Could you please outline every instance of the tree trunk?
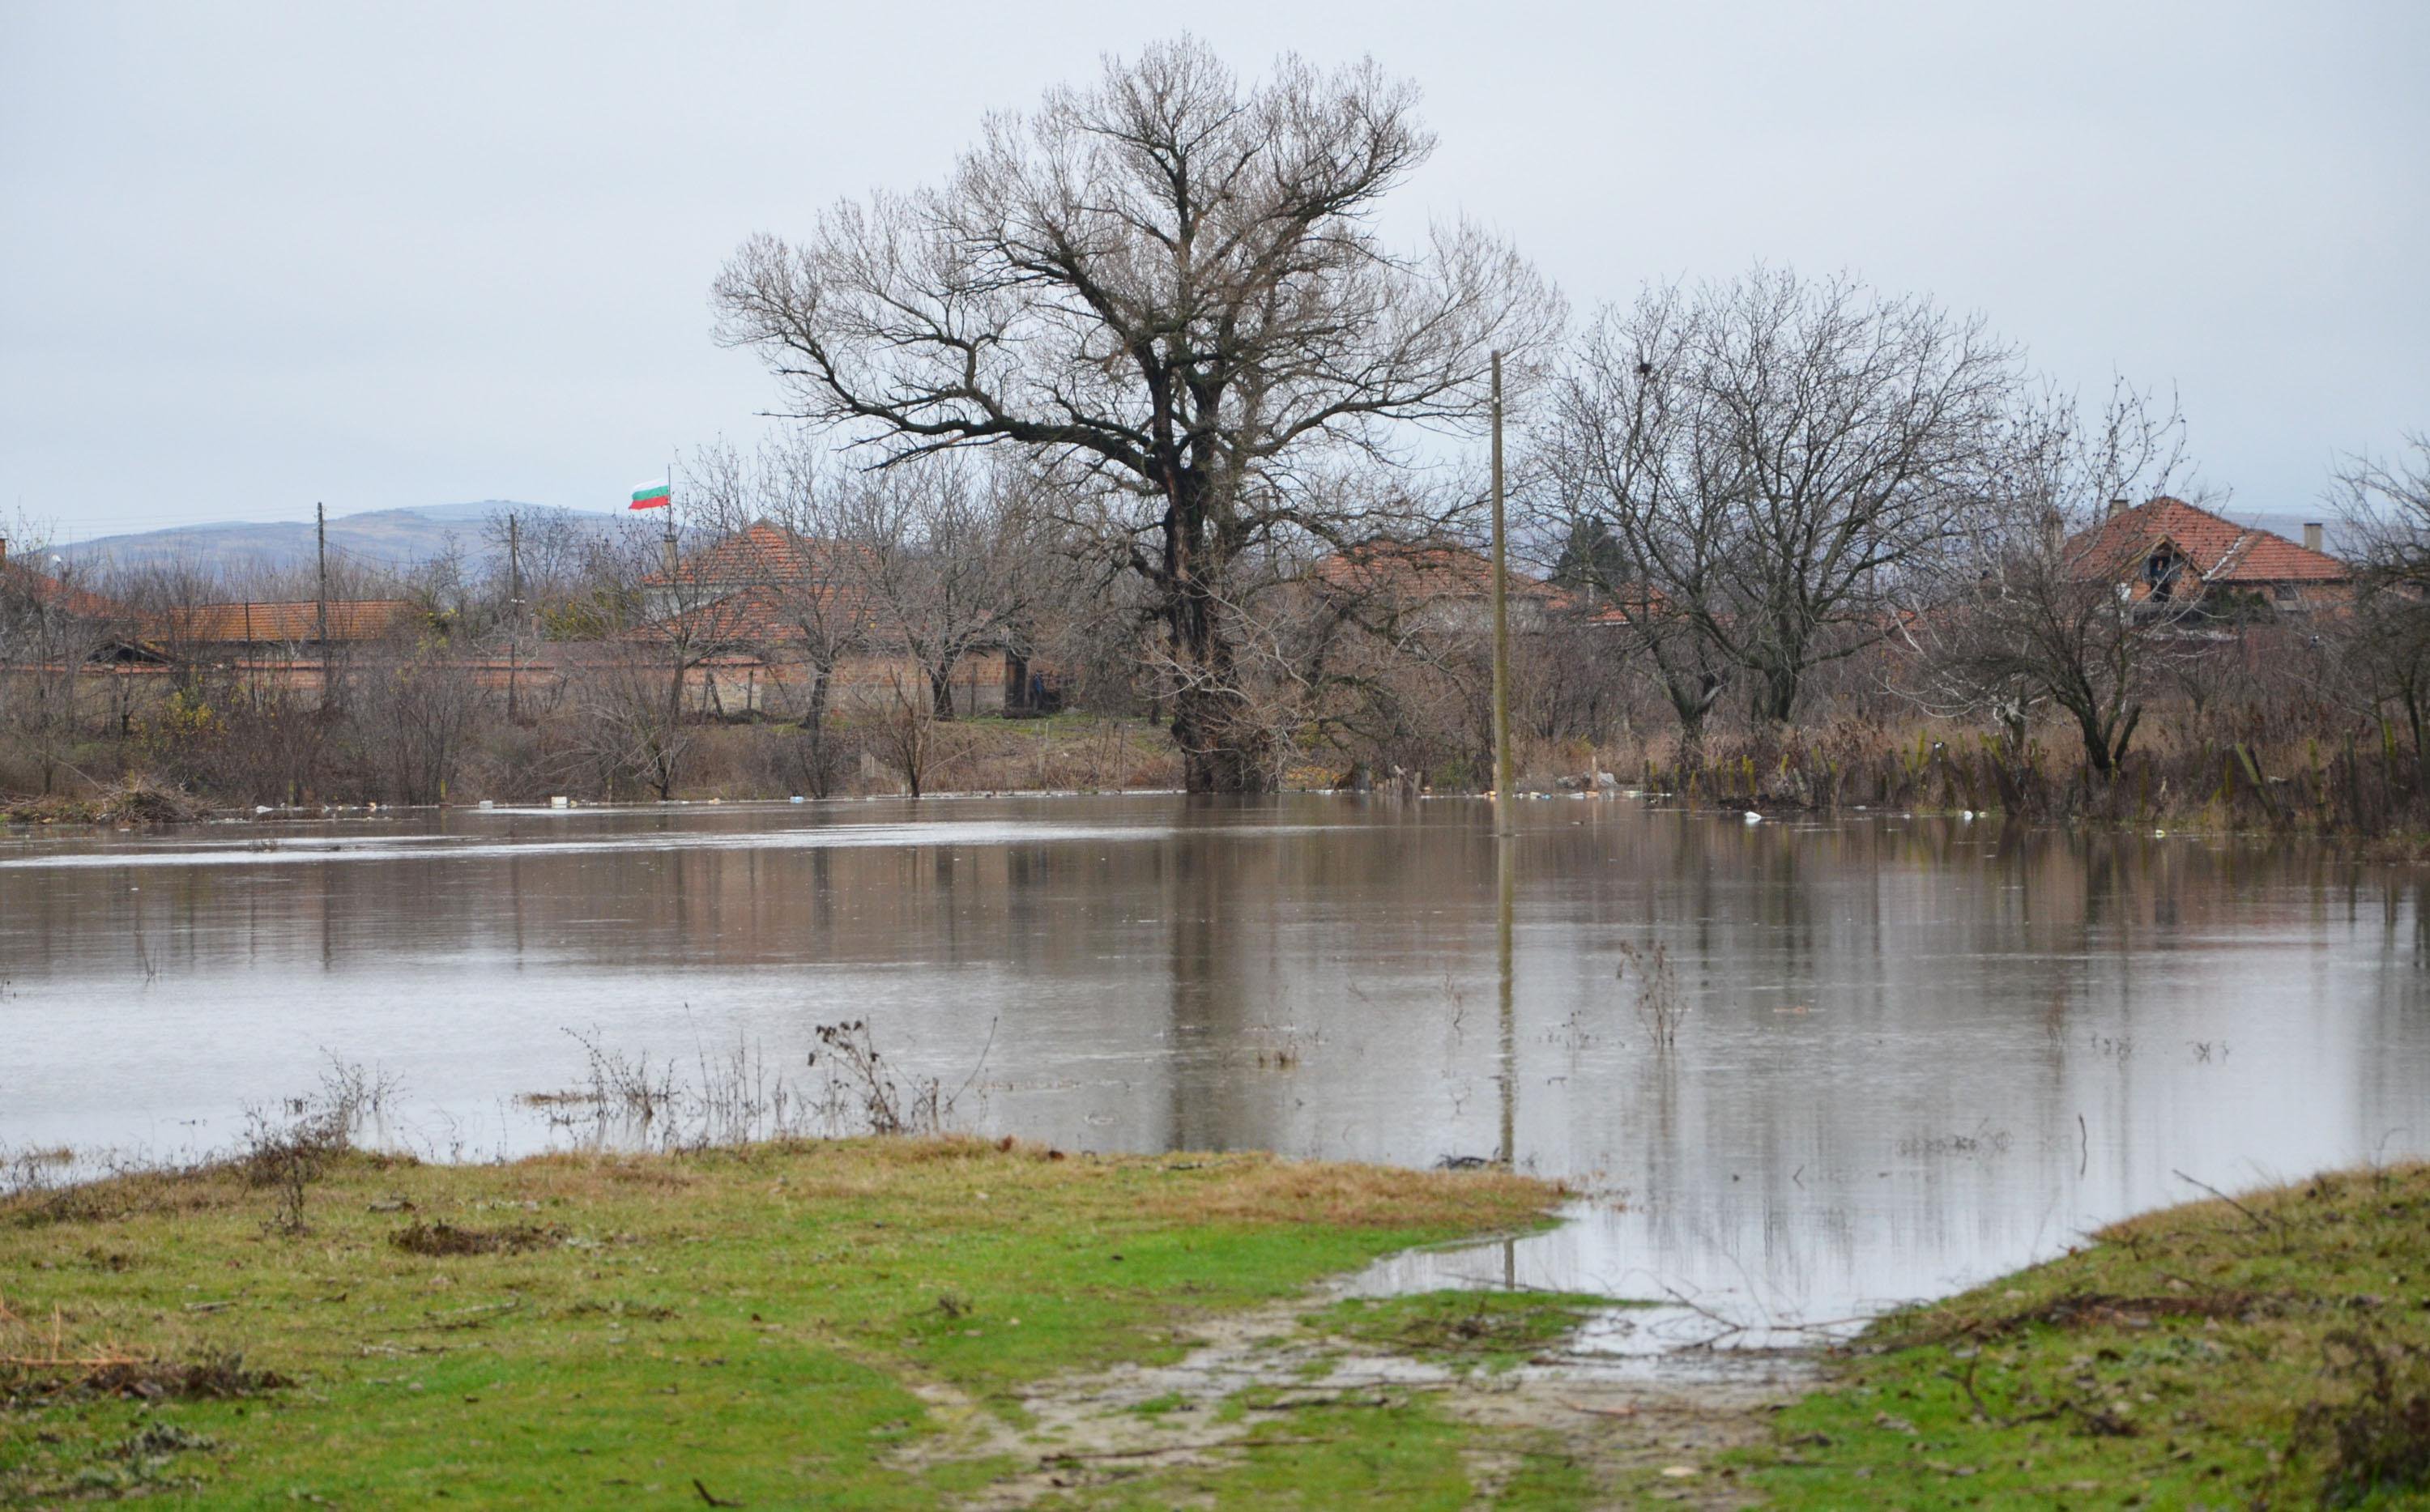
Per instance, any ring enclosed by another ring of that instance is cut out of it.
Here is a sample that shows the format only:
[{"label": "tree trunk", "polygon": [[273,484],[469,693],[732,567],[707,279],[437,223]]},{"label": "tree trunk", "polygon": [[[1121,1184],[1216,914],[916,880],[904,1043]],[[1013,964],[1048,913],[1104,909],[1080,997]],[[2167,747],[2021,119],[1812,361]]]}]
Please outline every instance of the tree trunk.
[{"label": "tree trunk", "polygon": [[1800,685],[1799,671],[1795,666],[1782,665],[1766,670],[1760,687],[1757,712],[1758,718],[1769,723],[1785,724],[1791,719]]},{"label": "tree trunk", "polygon": [[2413,739],[2416,771],[2416,787],[2414,796],[2417,805],[2430,795],[2430,740],[2425,740],[2425,724],[2430,724],[2430,710],[2425,710],[2420,692],[2409,686],[2405,691],[2404,700],[2409,732]]},{"label": "tree trunk", "polygon": [[799,728],[815,735],[822,730],[829,694],[830,673],[826,667],[812,665],[809,669],[809,686],[803,713],[798,723]]},{"label": "tree trunk", "polygon": [[927,672],[932,716],[939,721],[951,721],[955,716],[952,684],[953,662],[949,659],[929,668]]},{"label": "tree trunk", "polygon": [[1246,699],[1237,691],[1193,686],[1180,690],[1173,699],[1174,713],[1170,728],[1185,757],[1185,789],[1193,793],[1257,793],[1272,789],[1271,740],[1250,717]]},{"label": "tree trunk", "polygon": [[1235,653],[1220,599],[1207,579],[1216,553],[1208,548],[1204,478],[1176,467],[1168,475],[1176,479],[1165,525],[1166,626],[1178,674],[1171,730],[1184,757],[1186,790],[1194,793],[1257,793],[1273,787],[1271,732],[1256,717],[1247,693],[1239,686]]},{"label": "tree trunk", "polygon": [[2088,711],[2078,710],[2077,715],[2083,742],[2090,769],[2096,777],[2105,784],[2112,773],[2109,746],[2105,732],[2094,715]]}]

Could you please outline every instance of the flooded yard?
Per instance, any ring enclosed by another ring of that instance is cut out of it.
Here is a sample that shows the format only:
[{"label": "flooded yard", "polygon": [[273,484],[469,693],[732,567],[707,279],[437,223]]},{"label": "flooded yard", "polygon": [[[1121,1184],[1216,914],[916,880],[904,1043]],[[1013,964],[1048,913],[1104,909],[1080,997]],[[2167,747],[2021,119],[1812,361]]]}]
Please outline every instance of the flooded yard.
[{"label": "flooded yard", "polygon": [[[2430,1153],[2430,1017],[2417,872],[2217,837],[2073,835],[1891,816],[1753,824],[1610,801],[1529,801],[1502,856],[1484,803],[1307,796],[1255,802],[1054,797],[483,813],[196,827],[158,835],[44,834],[0,842],[0,1149],[166,1157],[229,1145],[252,1108],[312,1088],[334,1060],[393,1078],[380,1136],[437,1158],[508,1155],[588,1137],[550,1095],[587,1085],[592,1047],[704,1079],[737,1055],[808,1094],[820,1025],[857,1020],[900,1077],[935,1077],[962,1124],[1084,1152],[1254,1148],[1417,1165],[1505,1158],[1580,1190],[1573,1223],[1508,1246],[1392,1261],[1369,1286],[1483,1276],[1693,1304],[1749,1325],[1824,1321],[1948,1290],[2060,1251],[2088,1228],[2140,1209],[2329,1167]],[[1606,1345],[1624,1350],[1656,1322],[1618,1317]]]}]

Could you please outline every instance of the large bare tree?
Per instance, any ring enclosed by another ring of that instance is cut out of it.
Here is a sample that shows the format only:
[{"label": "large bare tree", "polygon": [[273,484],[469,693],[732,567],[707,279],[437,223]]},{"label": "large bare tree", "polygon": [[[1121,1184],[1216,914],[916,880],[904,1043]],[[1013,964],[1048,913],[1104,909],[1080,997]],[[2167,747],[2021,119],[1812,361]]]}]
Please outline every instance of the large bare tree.
[{"label": "large bare tree", "polygon": [[1107,64],[1093,86],[1052,90],[1034,112],[991,116],[943,184],[836,206],[797,243],[756,235],[731,258],[714,285],[721,340],[761,352],[799,418],[841,425],[886,461],[971,444],[1013,444],[1102,490],[1107,548],[1142,581],[1178,675],[1172,725],[1192,790],[1253,790],[1273,782],[1272,727],[1257,718],[1236,659],[1234,567],[1284,537],[1365,534],[1329,512],[1314,481],[1351,467],[1404,467],[1418,457],[1411,428],[1470,425],[1481,415],[1490,351],[1531,354],[1558,329],[1558,297],[1507,244],[1465,221],[1440,224],[1414,250],[1388,246],[1374,222],[1387,197],[1428,158],[1434,141],[1415,117],[1415,91],[1366,61],[1327,73],[1291,57],[1247,88],[1203,44],[1187,37]]},{"label": "large bare tree", "polygon": [[1810,670],[1880,640],[1894,623],[1883,611],[1901,577],[1959,538],[1991,457],[2017,374],[2014,354],[1974,320],[1954,317],[1923,298],[1884,296],[1845,276],[1809,282],[1786,270],[1757,270],[1728,284],[1648,290],[1631,307],[1606,309],[1586,333],[1543,417],[1540,448],[1548,532],[1558,540],[1600,529],[1599,550],[1578,563],[1652,654],[1684,723],[1691,733],[1716,688],[1707,661],[1716,658],[1750,676],[1757,716],[1786,722]]}]

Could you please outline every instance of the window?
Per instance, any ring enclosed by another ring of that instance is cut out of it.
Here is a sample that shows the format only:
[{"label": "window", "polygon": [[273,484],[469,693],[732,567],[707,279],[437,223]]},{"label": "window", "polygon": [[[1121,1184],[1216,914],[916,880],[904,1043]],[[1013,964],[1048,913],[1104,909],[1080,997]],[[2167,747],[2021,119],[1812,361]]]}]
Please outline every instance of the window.
[{"label": "window", "polygon": [[2162,600],[2170,599],[2183,561],[2170,547],[2162,546],[2152,554],[2145,565],[2144,577],[2154,599]]},{"label": "window", "polygon": [[2299,594],[2296,586],[2290,583],[2280,583],[2272,586],[2272,597],[2278,604],[2292,604],[2297,602]]}]

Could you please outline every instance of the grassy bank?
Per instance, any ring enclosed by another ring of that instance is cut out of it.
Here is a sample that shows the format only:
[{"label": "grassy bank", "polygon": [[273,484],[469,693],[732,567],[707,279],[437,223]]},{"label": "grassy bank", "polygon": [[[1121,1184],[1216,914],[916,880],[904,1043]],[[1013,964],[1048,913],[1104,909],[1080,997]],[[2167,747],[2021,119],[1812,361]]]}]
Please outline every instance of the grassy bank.
[{"label": "grassy bank", "polygon": [[1826,1387],[1780,1415],[1773,1445],[1744,1459],[1752,1483],[1785,1506],[2188,1506],[2430,1505],[2430,1165],[2324,1176],[2280,1190],[2150,1214],[2101,1231],[2086,1249],[1975,1291],[1885,1321]]},{"label": "grassy bank", "polygon": [[[672,1157],[558,1156],[497,1166],[437,1167],[351,1153],[299,1169],[272,1161],[20,1195],[0,1205],[0,1502],[26,1504],[163,1491],[219,1505],[303,1499],[363,1505],[453,1499],[473,1504],[924,1506],[1036,1464],[915,1453],[953,1411],[1020,1424],[1023,1387],[1052,1374],[1175,1357],[1191,1321],[1274,1299],[1398,1248],[1540,1221],[1556,1191],[1508,1173],[1423,1173],[1232,1155],[1098,1160],[958,1139],[771,1145]],[[1298,1434],[1238,1472],[1357,1478],[1357,1465],[1395,1460],[1402,1434],[1431,1501],[1463,1492],[1447,1426],[1390,1414],[1315,1456]]]}]

